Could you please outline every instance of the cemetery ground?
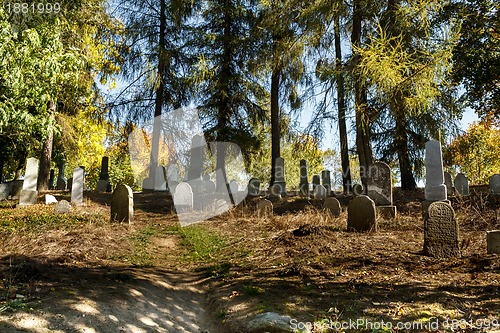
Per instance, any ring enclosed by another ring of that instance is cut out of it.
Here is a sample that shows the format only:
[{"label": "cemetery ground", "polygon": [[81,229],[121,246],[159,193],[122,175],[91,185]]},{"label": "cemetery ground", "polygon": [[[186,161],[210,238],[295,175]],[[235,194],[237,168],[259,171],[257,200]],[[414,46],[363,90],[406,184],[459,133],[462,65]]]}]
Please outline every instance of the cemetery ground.
[{"label": "cemetery ground", "polygon": [[[173,211],[173,203],[169,195],[158,193],[134,193],[134,224],[109,223],[110,193],[85,193],[85,206],[73,208],[71,214],[53,214],[54,207],[41,204],[23,208],[13,208],[15,201],[0,202],[0,332],[247,332],[249,322],[261,313],[274,312],[294,318],[295,327],[316,323],[315,332],[334,332],[338,330],[319,325],[327,320],[331,328],[337,323],[364,318],[376,322],[426,322],[462,320],[454,332],[475,332],[500,330],[487,324],[500,321],[500,256],[486,253],[486,230],[500,229],[499,203],[487,194],[487,188],[471,188],[471,197],[451,198],[460,227],[460,258],[434,259],[423,255],[423,223],[421,215],[422,191],[412,195],[395,190],[394,199],[399,216],[392,220],[378,219],[379,232],[355,233],[346,231],[346,200],[341,199],[345,211],[337,219],[323,211],[321,201],[289,197],[275,203],[273,216],[258,216],[253,201],[204,222],[181,228]],[[390,332],[366,326],[342,330],[346,332]],[[69,199],[68,192],[51,192],[59,199]],[[420,330],[414,328],[408,332],[425,331],[444,332],[452,329]]]}]

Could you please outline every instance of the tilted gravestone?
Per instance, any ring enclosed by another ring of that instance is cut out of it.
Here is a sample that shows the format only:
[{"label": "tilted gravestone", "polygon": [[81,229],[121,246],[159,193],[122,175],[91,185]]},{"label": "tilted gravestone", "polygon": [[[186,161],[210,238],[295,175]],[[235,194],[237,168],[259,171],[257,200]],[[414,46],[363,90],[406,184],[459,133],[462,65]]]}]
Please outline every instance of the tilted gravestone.
[{"label": "tilted gravestone", "polygon": [[330,195],[331,191],[331,174],[329,170],[322,170],[321,173],[321,179],[323,187],[325,187],[327,195],[328,196]]},{"label": "tilted gravestone", "polygon": [[375,202],[367,196],[361,195],[357,196],[349,202],[348,209],[348,216],[347,229],[348,231],[363,232],[368,232],[372,231],[376,232],[378,228],[377,226],[376,213]]},{"label": "tilted gravestone", "polygon": [[285,172],[284,163],[284,159],[281,157],[277,157],[275,161],[275,176],[273,185],[278,185],[280,189],[280,194],[284,194],[286,193]]},{"label": "tilted gravestone", "polygon": [[489,185],[490,193],[495,196],[496,196],[500,195],[500,174],[494,174],[490,179]]},{"label": "tilted gravestone", "polygon": [[300,181],[299,192],[301,196],[308,197],[309,195],[309,187],[308,174],[308,170],[307,161],[303,159],[301,160],[300,161],[300,171],[299,169],[300,177]]},{"label": "tilted gravestone", "polygon": [[257,211],[259,216],[270,215],[272,215],[273,211],[273,205],[271,201],[265,199],[261,199],[257,204]]},{"label": "tilted gravestone", "polygon": [[425,199],[428,201],[440,201],[447,200],[447,189],[445,183],[443,167],[441,145],[439,141],[431,140],[426,143],[425,150],[426,181],[425,184]]},{"label": "tilted gravestone", "polygon": [[19,202],[19,206],[26,206],[33,205],[37,203],[37,195],[38,197],[37,185],[38,171],[39,163],[38,159],[34,158],[28,158],[26,165],[26,170],[22,189],[20,195]]},{"label": "tilted gravestone", "polygon": [[193,192],[191,187],[188,183],[182,182],[176,186],[174,195],[173,196],[175,206],[177,211],[191,210],[193,207]]},{"label": "tilted gravestone", "polygon": [[455,218],[455,213],[451,205],[446,202],[437,201],[430,204],[424,217],[424,254],[437,258],[460,257],[459,244],[459,230],[458,223]]},{"label": "tilted gravestone", "polygon": [[340,216],[341,212],[342,212],[342,208],[340,203],[336,198],[332,197],[327,197],[324,202],[323,204],[323,208],[329,211],[332,215],[332,216],[336,217]]},{"label": "tilted gravestone", "polygon": [[454,192],[453,188],[453,184],[452,177],[450,173],[445,171],[444,174],[444,179],[445,185],[447,189],[447,196],[452,196]]},{"label": "tilted gravestone", "polygon": [[375,162],[369,166],[368,170],[367,185],[367,194],[376,204],[378,215],[387,218],[396,218],[396,206],[393,206],[392,185],[392,179],[391,168],[385,162]]},{"label": "tilted gravestone", "polygon": [[313,193],[314,200],[315,199],[319,199],[321,200],[326,198],[327,196],[327,189],[322,185],[317,185],[314,190]]},{"label": "tilted gravestone", "polygon": [[77,205],[83,205],[83,201],[84,181],[84,169],[79,167],[74,169],[73,176],[71,184],[71,203]]},{"label": "tilted gravestone", "polygon": [[469,194],[469,182],[465,175],[463,173],[459,173],[456,177],[454,181],[454,185],[455,189],[459,195],[466,196],[470,195]]},{"label": "tilted gravestone", "polygon": [[96,187],[96,190],[102,192],[106,192],[108,188],[109,176],[109,159],[107,156],[103,156],[101,162],[101,168],[99,180]]},{"label": "tilted gravestone", "polygon": [[259,196],[260,194],[260,180],[256,178],[252,178],[249,180],[248,187],[248,195],[251,196]]},{"label": "tilted gravestone", "polygon": [[111,221],[115,221],[123,223],[129,223],[129,224],[133,222],[134,209],[133,208],[133,192],[131,188],[127,185],[119,184],[115,189],[112,195],[111,208]]}]

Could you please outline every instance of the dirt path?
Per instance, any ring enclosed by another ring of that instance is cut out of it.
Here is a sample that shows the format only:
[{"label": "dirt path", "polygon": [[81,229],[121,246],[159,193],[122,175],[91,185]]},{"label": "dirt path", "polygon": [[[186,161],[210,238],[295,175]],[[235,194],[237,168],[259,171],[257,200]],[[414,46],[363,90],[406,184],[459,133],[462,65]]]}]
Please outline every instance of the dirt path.
[{"label": "dirt path", "polygon": [[[44,294],[40,296],[40,303],[31,311],[22,311],[11,314],[0,315],[0,332],[52,332],[56,333],[81,332],[129,332],[133,333],[150,332],[216,332],[207,314],[206,298],[203,289],[204,281],[199,275],[152,270],[81,269],[81,272],[44,273],[50,280],[59,279],[53,284],[48,283]],[[80,280],[74,281],[75,275]]]}]

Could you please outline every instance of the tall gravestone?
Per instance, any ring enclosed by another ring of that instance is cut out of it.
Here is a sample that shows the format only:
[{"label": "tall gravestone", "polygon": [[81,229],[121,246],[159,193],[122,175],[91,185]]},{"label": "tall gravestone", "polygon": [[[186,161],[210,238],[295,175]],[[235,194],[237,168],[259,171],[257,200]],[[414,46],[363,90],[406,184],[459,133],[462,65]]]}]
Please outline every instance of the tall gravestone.
[{"label": "tall gravestone", "polygon": [[350,201],[348,207],[348,216],[347,229],[348,231],[363,232],[369,232],[371,231],[376,232],[378,228],[377,224],[375,202],[369,197],[365,195],[359,195]]},{"label": "tall gravestone", "polygon": [[27,206],[32,205],[37,203],[37,195],[38,197],[37,184],[39,163],[38,159],[34,158],[28,158],[26,164],[26,168],[25,173],[22,190],[21,189],[19,200],[19,206]]},{"label": "tall gravestone", "polygon": [[67,186],[66,179],[64,176],[65,168],[65,164],[63,161],[59,166],[58,175],[56,185],[56,189],[59,190],[66,190]]},{"label": "tall gravestone", "polygon": [[447,191],[447,196],[452,196],[454,192],[453,189],[453,184],[452,177],[450,173],[445,171],[444,174],[444,180]]},{"label": "tall gravestone", "polygon": [[500,195],[500,174],[494,174],[490,179],[489,185],[490,193],[495,196],[496,196]]},{"label": "tall gravestone", "polygon": [[273,185],[275,185],[279,186],[280,190],[280,194],[282,194],[286,193],[285,172],[284,163],[284,159],[281,157],[277,157],[275,161],[275,176]]},{"label": "tall gravestone", "polygon": [[317,186],[321,184],[320,181],[320,176],[318,175],[313,175],[312,179],[313,189],[312,187],[313,191],[314,191]]},{"label": "tall gravestone", "polygon": [[322,185],[325,187],[327,195],[328,197],[331,193],[331,174],[329,170],[322,170],[321,175]]},{"label": "tall gravestone", "polygon": [[79,205],[83,205],[84,180],[84,172],[85,172],[83,168],[79,167],[80,168],[75,168],[73,173],[71,191],[71,203],[78,206]]},{"label": "tall gravestone", "polygon": [[51,190],[55,189],[54,183],[55,179],[55,170],[53,169],[50,170],[49,181],[49,190]]},{"label": "tall gravestone", "polygon": [[391,168],[385,162],[375,162],[369,166],[368,170],[367,185],[367,194],[375,203],[379,215],[388,218],[392,218],[396,217],[396,206],[393,205],[392,184],[392,177]]},{"label": "tall gravestone", "polygon": [[308,197],[309,193],[308,169],[307,162],[307,161],[303,159],[301,160],[300,161],[300,183],[299,192],[301,196]]},{"label": "tall gravestone", "polygon": [[455,213],[451,205],[446,202],[437,201],[430,204],[424,218],[424,254],[437,258],[460,257],[459,244],[459,230],[458,223],[455,218]]},{"label": "tall gravestone", "polygon": [[115,221],[123,223],[129,223],[129,224],[133,222],[133,215],[134,211],[133,206],[133,192],[131,188],[127,185],[119,184],[115,189],[112,195],[111,208],[111,221]]},{"label": "tall gravestone", "polygon": [[103,156],[101,162],[101,167],[99,180],[96,187],[96,190],[102,192],[106,192],[108,188],[109,178],[109,159],[107,156]]},{"label": "tall gravestone", "polygon": [[439,141],[431,140],[426,143],[425,154],[426,177],[425,190],[425,199],[428,201],[440,201],[447,200],[447,191],[445,183],[443,167],[441,145]]},{"label": "tall gravestone", "polygon": [[454,185],[455,189],[459,195],[466,196],[470,195],[469,194],[469,182],[467,178],[463,173],[458,173],[454,181]]},{"label": "tall gravestone", "polygon": [[190,162],[188,171],[187,180],[202,179],[202,175],[204,174],[203,169],[203,162],[205,147],[205,143],[203,135],[195,135],[192,139],[192,143],[190,151]]}]

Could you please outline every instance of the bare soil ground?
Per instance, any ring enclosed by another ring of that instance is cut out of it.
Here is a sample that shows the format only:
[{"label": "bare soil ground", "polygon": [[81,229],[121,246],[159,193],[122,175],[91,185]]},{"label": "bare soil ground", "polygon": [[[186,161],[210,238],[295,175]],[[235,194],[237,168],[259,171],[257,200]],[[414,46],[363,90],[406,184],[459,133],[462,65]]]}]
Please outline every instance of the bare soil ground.
[{"label": "bare soil ground", "polygon": [[[272,311],[296,318],[295,327],[310,325],[314,332],[417,332],[463,332],[500,331],[500,296],[500,256],[486,253],[486,230],[500,229],[498,210],[500,205],[483,187],[473,188],[470,198],[451,198],[461,230],[461,258],[435,259],[423,255],[423,222],[421,218],[422,193],[394,193],[399,216],[392,220],[379,219],[379,232],[361,234],[346,232],[346,212],[337,219],[323,211],[319,201],[290,197],[275,205],[273,216],[257,216],[254,200],[206,222],[183,228],[178,226],[170,195],[154,193],[135,194],[135,224],[127,225],[108,222],[110,194],[87,193],[86,207],[76,207],[70,215],[53,215],[53,207],[41,205],[19,209],[10,208],[14,202],[3,202],[0,211],[0,332],[204,332],[246,332],[246,323],[260,313]],[[428,327],[376,328],[367,325],[371,322],[427,323]],[[340,324],[365,318],[365,325],[341,329]],[[67,198],[67,193],[53,192],[58,199]],[[349,198],[340,198],[344,206]],[[461,323],[453,327],[445,324]],[[439,327],[430,326],[439,322]]]}]

